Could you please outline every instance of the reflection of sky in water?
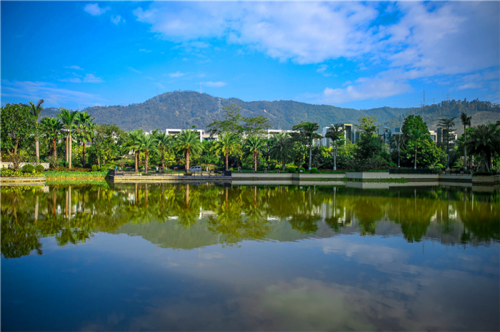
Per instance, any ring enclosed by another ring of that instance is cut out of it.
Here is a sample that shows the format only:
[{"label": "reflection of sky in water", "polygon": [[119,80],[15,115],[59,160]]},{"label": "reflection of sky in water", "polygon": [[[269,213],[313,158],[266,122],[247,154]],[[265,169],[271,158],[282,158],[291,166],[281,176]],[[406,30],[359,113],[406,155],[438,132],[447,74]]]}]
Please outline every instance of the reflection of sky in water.
[{"label": "reflection of sky in water", "polygon": [[489,247],[448,247],[428,241],[410,244],[400,237],[362,237],[358,235],[342,235],[332,238],[302,240],[298,242],[262,242],[244,241],[237,247],[224,248],[219,244],[189,251],[159,248],[142,238],[101,233],[94,236],[89,243],[60,247],[50,238],[43,239],[44,255],[2,261],[2,321],[4,329],[33,330],[103,329],[108,330],[236,330],[241,329],[260,330],[371,330],[375,329],[404,330],[497,330],[499,306],[499,245],[494,243]]},{"label": "reflection of sky in water", "polygon": [[413,330],[499,330],[500,295],[500,261],[498,194],[474,194],[470,191],[438,188],[378,191],[358,191],[351,189],[300,190],[296,188],[228,188],[212,186],[182,186],[129,185],[116,188],[51,188],[45,192],[2,193],[2,329],[8,330]]}]

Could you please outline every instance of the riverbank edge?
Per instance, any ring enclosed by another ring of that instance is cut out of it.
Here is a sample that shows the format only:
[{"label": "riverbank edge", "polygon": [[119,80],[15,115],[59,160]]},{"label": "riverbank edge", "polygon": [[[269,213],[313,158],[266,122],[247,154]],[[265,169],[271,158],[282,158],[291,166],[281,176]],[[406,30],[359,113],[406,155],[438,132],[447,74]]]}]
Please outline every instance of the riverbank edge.
[{"label": "riverbank edge", "polygon": [[45,185],[46,181],[46,177],[0,177],[0,186],[32,186]]}]

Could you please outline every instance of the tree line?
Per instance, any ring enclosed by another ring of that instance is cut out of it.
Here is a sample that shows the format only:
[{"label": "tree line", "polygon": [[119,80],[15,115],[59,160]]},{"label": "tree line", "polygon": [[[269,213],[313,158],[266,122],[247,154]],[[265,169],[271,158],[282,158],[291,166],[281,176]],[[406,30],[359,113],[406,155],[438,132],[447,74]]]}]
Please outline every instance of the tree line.
[{"label": "tree line", "polygon": [[[247,118],[241,115],[241,107],[233,104],[224,106],[223,119],[209,124],[207,130],[216,140],[202,141],[194,126],[176,135],[169,135],[157,129],[149,133],[140,129],[127,132],[113,124],[97,125],[92,117],[85,112],[73,111],[61,108],[55,118],[40,118],[43,111],[43,99],[37,103],[23,104],[8,104],[1,108],[1,152],[3,161],[12,161],[15,167],[21,162],[49,162],[52,168],[104,168],[111,167],[130,168],[137,172],[142,168],[146,174],[152,167],[158,167],[164,172],[173,167],[184,168],[188,174],[191,165],[216,166],[227,170],[239,167],[255,171],[265,168],[293,172],[300,168],[311,171],[318,170],[383,169],[388,167],[439,168],[459,167],[484,171],[489,171],[500,168],[500,121],[472,127],[471,117],[463,112],[459,118],[441,118],[438,126],[442,131],[443,141],[436,144],[431,138],[427,125],[420,115],[409,115],[404,119],[400,135],[392,135],[388,144],[378,132],[377,118],[364,116],[359,119],[356,126],[359,138],[354,144],[347,138],[342,124],[331,124],[324,137],[318,134],[319,124],[312,122],[301,122],[293,126],[292,132],[284,132],[268,137],[267,130],[273,126],[269,119],[261,116]],[[465,130],[455,143],[453,134],[458,120]],[[317,142],[323,137],[331,141],[331,146],[323,146]]]}]

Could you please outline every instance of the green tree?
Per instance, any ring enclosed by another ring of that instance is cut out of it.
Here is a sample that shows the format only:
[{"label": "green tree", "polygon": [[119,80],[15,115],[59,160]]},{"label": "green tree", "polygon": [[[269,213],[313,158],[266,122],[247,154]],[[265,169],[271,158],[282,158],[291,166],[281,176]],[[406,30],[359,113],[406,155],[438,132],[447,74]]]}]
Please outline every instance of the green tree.
[{"label": "green tree", "polygon": [[359,123],[356,127],[360,133],[360,138],[356,145],[356,153],[357,157],[361,160],[365,160],[370,159],[375,155],[381,153],[382,147],[378,137],[376,133],[378,126],[375,124],[378,120],[373,116],[369,117],[362,117],[358,119]]},{"label": "green tree", "polygon": [[75,121],[77,116],[79,112],[77,111],[72,111],[62,108],[59,110],[59,114],[57,114],[57,118],[60,119],[63,125],[63,129],[66,133],[66,158],[70,169],[71,169],[72,163],[71,158],[72,160],[71,150],[72,152],[72,140],[71,136],[73,131],[75,127]]},{"label": "green tree", "polygon": [[243,149],[246,155],[253,155],[254,163],[254,171],[257,171],[257,158],[261,153],[261,152],[265,147],[265,141],[259,136],[250,136],[246,138],[246,139],[243,146]]},{"label": "green tree", "polygon": [[393,135],[392,137],[391,135],[390,142],[391,148],[396,149],[398,154],[398,169],[400,166],[400,156],[401,148],[405,146],[406,142],[405,136],[403,135]]},{"label": "green tree", "polygon": [[94,134],[92,138],[92,142],[91,151],[97,160],[98,167],[101,167],[101,162],[105,165],[108,159],[126,154],[132,149],[128,147],[129,138],[128,134],[117,126],[113,124],[103,124],[95,127]]},{"label": "green tree", "polygon": [[39,134],[40,136],[38,125],[39,117],[43,110],[42,104],[44,103],[44,99],[40,99],[36,104],[30,101],[30,108],[32,116],[35,118],[35,148],[36,158],[37,164],[39,161]]},{"label": "green tree", "polygon": [[242,107],[235,104],[224,105],[223,120],[211,122],[207,127],[212,135],[217,134],[221,134],[225,132],[229,132],[240,135],[245,134],[248,136],[259,135],[266,129],[271,128],[272,125],[267,118],[260,116],[247,118],[241,115]]},{"label": "green tree", "polygon": [[477,154],[481,156],[480,171],[490,171],[489,165],[491,162],[491,158],[494,152],[499,153],[500,155],[500,127],[491,123],[485,125],[480,125],[476,127],[472,128],[468,141],[466,143],[467,150],[473,154]]},{"label": "green tree", "polygon": [[168,135],[165,133],[160,133],[156,135],[158,150],[161,154],[162,172],[165,172],[165,154],[172,151],[175,143],[174,138],[172,135]]},{"label": "green tree", "polygon": [[[62,123],[58,119],[46,117],[42,119],[40,124],[40,128],[43,132],[45,137],[53,144],[53,154],[54,164],[57,160],[57,141],[61,134],[62,127]],[[55,164],[51,166],[56,166]]]},{"label": "green tree", "polygon": [[414,156],[415,154],[414,161],[414,169],[417,169],[417,156],[418,152],[419,142],[421,142],[424,137],[424,133],[419,129],[414,129],[411,131],[410,138],[410,142],[414,144]]},{"label": "green tree", "polygon": [[328,138],[332,140],[334,147],[333,156],[334,162],[334,166],[333,170],[337,170],[337,141],[338,141],[342,140],[345,136],[344,130],[341,124],[335,124],[328,128],[324,138]]},{"label": "green tree", "polygon": [[270,151],[270,155],[271,157],[282,161],[282,170],[285,171],[286,160],[291,154],[294,143],[288,133],[279,133],[274,137],[272,145]]},{"label": "green tree", "polygon": [[229,163],[228,158],[231,153],[233,153],[241,148],[240,140],[238,135],[234,133],[230,132],[224,132],[219,136],[219,140],[215,142],[214,147],[213,146],[215,152],[224,154],[225,158],[226,171],[229,169]]},{"label": "green tree", "polygon": [[415,115],[410,115],[405,118],[402,128],[403,136],[405,143],[403,153],[405,157],[405,163],[410,164],[415,162],[415,154],[417,154],[417,166],[419,165],[423,167],[430,166],[438,162],[443,154],[442,152],[432,140],[426,124],[420,115],[414,116]]},{"label": "green tree", "polygon": [[452,134],[456,129],[454,126],[454,121],[456,118],[454,117],[452,118],[442,118],[440,119],[438,124],[438,128],[441,128],[443,135],[443,139],[446,143],[446,148],[447,162],[446,166],[447,170],[450,166],[449,163],[450,159],[449,152],[450,152],[449,147],[449,143],[453,140],[453,136]]},{"label": "green tree", "polygon": [[7,152],[11,156],[18,154],[21,145],[26,145],[26,141],[35,133],[36,127],[36,122],[30,111],[30,107],[22,104],[6,104],[6,106],[1,108],[1,114],[0,118],[1,124],[1,148]]},{"label": "green tree", "polygon": [[157,141],[157,140],[154,134],[150,134],[148,135],[144,134],[140,136],[139,141],[139,145],[138,149],[139,151],[144,153],[145,155],[145,162],[144,166],[146,175],[148,172],[148,158],[150,153],[153,152],[158,152]]},{"label": "green tree", "polygon": [[[472,117],[467,115],[467,113],[463,112],[460,115],[460,119],[462,124],[464,127],[464,141],[467,142],[467,138],[466,127],[467,125],[470,126]],[[464,145],[464,168],[466,171],[467,167],[467,153],[465,143]]]},{"label": "green tree", "polygon": [[142,129],[137,129],[139,130],[133,130],[129,132],[129,134],[128,139],[126,143],[126,147],[133,151],[134,151],[135,157],[135,170],[136,174],[139,171],[138,168],[139,157],[141,141],[141,137],[145,135]]},{"label": "green tree", "polygon": [[317,133],[319,127],[318,123],[306,122],[302,122],[293,126],[292,130],[295,131],[291,135],[294,140],[302,143],[309,148],[309,164],[308,169],[311,170],[312,158],[312,148],[314,144],[314,140],[322,138],[322,136]]},{"label": "green tree", "polygon": [[190,155],[191,153],[195,155],[200,154],[202,151],[203,146],[199,138],[199,133],[195,130],[183,130],[177,138],[176,143],[176,147],[184,152],[185,156],[185,171],[188,175],[190,173],[189,168],[190,170]]},{"label": "green tree", "polygon": [[86,144],[91,141],[94,134],[94,131],[96,126],[93,119],[90,115],[85,112],[81,112],[76,115],[75,121],[75,137],[82,146],[82,167],[85,167],[86,159],[85,150],[86,152]]}]

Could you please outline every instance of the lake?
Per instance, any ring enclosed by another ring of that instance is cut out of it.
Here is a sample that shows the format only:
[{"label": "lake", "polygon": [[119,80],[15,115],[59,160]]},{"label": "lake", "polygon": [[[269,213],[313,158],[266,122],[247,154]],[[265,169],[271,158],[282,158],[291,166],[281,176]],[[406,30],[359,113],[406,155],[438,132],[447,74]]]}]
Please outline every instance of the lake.
[{"label": "lake", "polygon": [[408,187],[371,190],[325,186],[252,186],[240,187],[212,184],[115,184],[1,189],[1,278],[2,330],[302,330],[500,330],[500,192],[496,189],[484,192],[458,187]]}]

